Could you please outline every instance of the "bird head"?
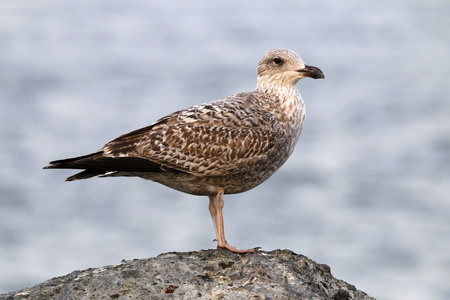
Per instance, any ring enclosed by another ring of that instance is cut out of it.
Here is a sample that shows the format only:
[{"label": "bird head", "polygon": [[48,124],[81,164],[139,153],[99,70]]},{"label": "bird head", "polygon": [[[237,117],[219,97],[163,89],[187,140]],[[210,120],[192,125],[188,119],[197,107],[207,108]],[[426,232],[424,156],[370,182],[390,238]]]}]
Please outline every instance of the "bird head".
[{"label": "bird head", "polygon": [[311,66],[305,65],[300,56],[294,51],[287,49],[275,49],[268,52],[260,61],[257,68],[257,87],[269,86],[290,87],[295,85],[302,77],[309,77],[315,79],[325,78],[323,72],[318,68]]}]

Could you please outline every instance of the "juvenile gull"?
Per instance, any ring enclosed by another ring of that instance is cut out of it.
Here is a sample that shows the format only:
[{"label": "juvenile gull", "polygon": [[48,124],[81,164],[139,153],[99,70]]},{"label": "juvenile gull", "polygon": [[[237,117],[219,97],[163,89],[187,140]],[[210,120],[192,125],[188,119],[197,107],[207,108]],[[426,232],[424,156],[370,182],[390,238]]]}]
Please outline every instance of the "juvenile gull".
[{"label": "juvenile gull", "polygon": [[276,49],[269,52],[262,58],[257,67],[257,86],[255,91],[239,93],[222,99],[194,106],[169,114],[147,127],[136,130],[116,138],[94,153],[78,157],[53,161],[45,169],[60,168],[85,170],[67,178],[66,182],[94,177],[135,176],[154,181],[183,192],[195,195],[204,195],[209,197],[209,209],[214,225],[218,247],[241,253],[257,251],[258,248],[242,250],[229,245],[225,239],[222,209],[224,205],[223,195],[244,192],[257,186],[267,179],[287,160],[299,138],[305,116],[304,103],[295,85],[302,77],[324,78],[322,71],[315,67],[305,65],[298,54],[288,49]]}]

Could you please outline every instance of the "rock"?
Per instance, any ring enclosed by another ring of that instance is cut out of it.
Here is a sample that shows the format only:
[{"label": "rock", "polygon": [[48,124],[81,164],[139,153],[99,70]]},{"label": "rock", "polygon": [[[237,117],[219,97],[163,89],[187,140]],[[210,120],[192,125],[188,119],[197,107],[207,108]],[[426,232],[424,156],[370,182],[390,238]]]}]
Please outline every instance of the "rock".
[{"label": "rock", "polygon": [[118,265],[73,272],[65,276],[54,278],[30,288],[1,295],[0,299],[167,299],[308,299],[332,299],[336,300],[359,299],[373,299],[352,285],[333,277],[327,265],[318,264],[304,256],[296,254],[288,250],[277,250],[269,252],[261,251],[257,253],[237,254],[224,249],[182,253],[174,252],[162,254],[155,258],[128,260]]}]

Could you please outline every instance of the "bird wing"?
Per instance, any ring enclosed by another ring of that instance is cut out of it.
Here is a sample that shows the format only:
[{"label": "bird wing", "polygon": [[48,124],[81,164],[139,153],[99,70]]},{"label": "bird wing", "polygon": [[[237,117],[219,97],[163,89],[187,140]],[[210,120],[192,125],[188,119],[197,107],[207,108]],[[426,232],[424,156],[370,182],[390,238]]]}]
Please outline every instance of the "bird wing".
[{"label": "bird wing", "polygon": [[274,117],[269,113],[250,106],[245,103],[245,94],[239,94],[222,100],[199,105],[173,113],[159,120],[150,126],[125,134],[106,144],[101,150],[104,156],[121,157],[136,157],[149,160],[161,165],[163,169],[167,168],[202,176],[222,176],[235,174],[254,165],[270,156],[276,150],[279,142],[285,140],[282,136],[286,133],[278,127]]}]

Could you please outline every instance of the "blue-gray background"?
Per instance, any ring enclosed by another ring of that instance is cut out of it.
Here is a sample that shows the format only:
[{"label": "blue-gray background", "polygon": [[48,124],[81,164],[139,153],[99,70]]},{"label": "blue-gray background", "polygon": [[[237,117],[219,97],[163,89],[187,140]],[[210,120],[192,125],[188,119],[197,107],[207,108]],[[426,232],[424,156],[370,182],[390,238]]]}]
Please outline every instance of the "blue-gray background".
[{"label": "blue-gray background", "polygon": [[450,2],[446,0],[310,1],[62,1],[2,1],[0,12],[0,293],[29,286],[74,270],[119,263],[123,259],[152,257],[166,251],[187,251],[215,247],[213,226],[209,216],[207,198],[185,195],[154,183],[135,178],[94,179],[70,183],[62,182],[72,171],[41,170],[47,161],[90,153],[118,135],[148,125],[163,115],[184,107],[254,89],[256,64],[268,50],[280,47],[290,48],[300,53],[306,63],[321,67],[327,80],[304,79],[297,84],[307,105],[306,123],[296,151],[279,172],[261,186],[245,194],[226,196],[225,225],[228,242],[239,247],[261,246],[265,250],[287,248],[330,266],[334,275],[381,299],[450,299],[450,109],[449,18]]}]

